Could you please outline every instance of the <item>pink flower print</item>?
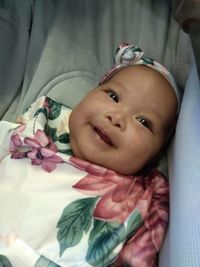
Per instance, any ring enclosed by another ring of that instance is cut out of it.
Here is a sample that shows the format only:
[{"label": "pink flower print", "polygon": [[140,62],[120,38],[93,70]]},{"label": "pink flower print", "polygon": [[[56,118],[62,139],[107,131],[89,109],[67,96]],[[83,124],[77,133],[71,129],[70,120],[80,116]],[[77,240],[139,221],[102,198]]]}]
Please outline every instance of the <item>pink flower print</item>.
[{"label": "pink flower print", "polygon": [[10,142],[10,146],[9,148],[11,152],[14,152],[16,149],[16,147],[21,146],[22,146],[22,142],[19,136],[19,134],[23,132],[25,130],[26,126],[23,124],[19,126],[12,131],[11,141]]},{"label": "pink flower print", "polygon": [[13,152],[12,155],[13,158],[22,158],[24,157],[24,153],[26,150],[27,149],[23,149],[23,143],[21,139],[19,134],[23,132],[25,130],[26,126],[24,125],[20,125],[19,127],[15,128],[12,134],[10,141],[9,148],[10,152]]},{"label": "pink flower print", "polygon": [[[124,223],[129,216],[133,210],[137,208],[140,212],[143,219],[148,209],[149,205],[149,199],[151,199],[152,194],[151,190],[146,192],[138,181],[138,178],[132,178],[127,185],[118,185],[111,191],[107,193],[102,197],[98,203],[94,212],[94,217],[98,218],[102,218],[102,216],[105,220],[112,221],[117,221],[120,223]],[[142,205],[140,205],[141,203],[142,201]]]},{"label": "pink flower print", "polygon": [[150,179],[151,184],[149,185],[154,191],[154,193],[151,200],[151,204],[145,217],[142,225],[132,237],[126,242],[124,247],[120,253],[116,266],[122,266],[124,261],[128,262],[132,266],[147,267],[151,267],[155,266],[156,256],[162,245],[166,231],[168,223],[169,217],[169,187],[167,182],[158,172],[154,171],[151,176]]},{"label": "pink flower print", "polygon": [[17,134],[13,135],[12,136],[10,142],[10,152],[12,152],[12,154],[11,158],[19,159],[27,157],[26,156],[26,147],[23,147],[23,143],[19,135]]},{"label": "pink flower print", "polygon": [[98,202],[93,214],[95,218],[101,219],[109,221],[117,221],[122,224],[136,207],[140,210],[142,217],[144,217],[149,207],[149,205],[152,195],[152,190],[144,190],[142,182],[144,178],[137,176],[123,176],[119,175],[113,171],[102,168],[99,166],[71,157],[70,162],[76,166],[80,169],[84,170],[89,173],[76,184],[73,187],[87,195],[94,196],[102,196]]},{"label": "pink flower print", "polygon": [[25,137],[23,142],[18,134],[16,134],[11,137],[10,150],[12,153],[13,151],[11,158],[19,159],[24,158],[30,158],[31,160],[32,165],[41,165],[42,169],[43,169],[48,172],[52,172],[56,167],[57,162],[58,163],[63,163],[63,161],[61,157],[57,155],[56,156],[57,148],[56,146],[49,137],[41,130],[37,130],[33,138],[27,137]]}]

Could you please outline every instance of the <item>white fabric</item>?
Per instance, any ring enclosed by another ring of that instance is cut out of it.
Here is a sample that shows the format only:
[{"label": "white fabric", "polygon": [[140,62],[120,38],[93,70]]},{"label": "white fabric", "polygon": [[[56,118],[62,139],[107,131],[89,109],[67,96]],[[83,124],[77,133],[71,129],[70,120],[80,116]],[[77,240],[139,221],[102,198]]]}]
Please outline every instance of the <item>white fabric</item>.
[{"label": "white fabric", "polygon": [[170,191],[170,224],[167,237],[161,252],[160,263],[159,267],[196,267],[200,266],[200,208],[200,134],[200,85],[195,64],[193,65],[187,82],[183,99],[175,137],[174,143],[169,154],[169,169]]}]

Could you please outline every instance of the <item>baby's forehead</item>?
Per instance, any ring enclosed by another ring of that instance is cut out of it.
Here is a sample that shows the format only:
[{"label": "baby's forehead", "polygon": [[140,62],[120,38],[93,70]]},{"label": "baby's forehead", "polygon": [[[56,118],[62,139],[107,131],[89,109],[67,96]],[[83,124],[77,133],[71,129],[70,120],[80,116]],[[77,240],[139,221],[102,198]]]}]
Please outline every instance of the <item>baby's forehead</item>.
[{"label": "baby's forehead", "polygon": [[168,86],[173,92],[173,88],[172,86],[166,78],[160,73],[154,69],[144,65],[131,65],[120,69],[109,78],[106,82],[111,81],[119,80],[128,82],[132,82],[133,86],[135,82],[141,83],[142,84],[146,82],[157,84],[158,84],[159,87],[161,84],[165,84],[165,86]]},{"label": "baby's forehead", "polygon": [[119,91],[121,97],[127,100],[128,97],[127,103],[133,103],[134,106],[140,108],[144,111],[160,109],[161,104],[163,107],[168,105],[170,109],[170,106],[178,105],[176,95],[170,83],[157,71],[146,66],[141,65],[133,66],[129,66],[121,69],[116,73],[108,80],[103,84],[111,89],[116,90],[117,94]]},{"label": "baby's forehead", "polygon": [[157,93],[161,94],[165,94],[165,90],[169,90],[172,96],[173,95],[176,99],[177,103],[178,103],[176,94],[172,86],[166,78],[160,73],[154,69],[144,65],[133,65],[125,67],[119,70],[109,78],[106,82],[116,82],[116,81],[123,84],[128,85],[132,86],[133,90],[135,87],[139,90],[144,89],[150,93],[154,93],[155,89],[157,90]]},{"label": "baby's forehead", "polygon": [[[138,62],[129,62],[129,64],[124,64],[123,62],[119,63],[113,67],[110,71],[108,71],[100,81],[100,85],[104,84],[111,80],[111,81],[114,80],[119,79],[117,80],[129,79],[130,77],[135,78],[141,78],[136,80],[142,84],[144,82],[143,78],[149,78],[149,82],[154,82],[155,86],[158,86],[163,87],[161,86],[167,87],[172,91],[176,98],[177,104],[177,114],[178,114],[180,106],[180,94],[172,75],[170,73],[166,68],[157,62],[152,59],[151,59],[141,58],[143,59],[136,61]],[[136,81],[132,80],[133,84]],[[148,82],[148,79],[145,80]]]},{"label": "baby's forehead", "polygon": [[127,75],[133,76],[136,75],[140,74],[143,75],[150,75],[155,77],[156,80],[156,77],[160,77],[162,79],[166,80],[168,83],[168,81],[161,73],[154,69],[149,67],[146,65],[129,65],[129,66],[122,68],[120,68],[117,72],[112,75],[110,79],[115,78],[113,77],[118,76],[127,73]]}]

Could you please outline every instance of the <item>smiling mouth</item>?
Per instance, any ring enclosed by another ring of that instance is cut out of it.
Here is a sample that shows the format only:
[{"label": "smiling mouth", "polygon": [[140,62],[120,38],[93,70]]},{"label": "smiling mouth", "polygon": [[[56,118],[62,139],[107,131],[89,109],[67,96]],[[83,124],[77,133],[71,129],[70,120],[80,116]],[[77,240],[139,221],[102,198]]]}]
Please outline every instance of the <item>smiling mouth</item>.
[{"label": "smiling mouth", "polygon": [[105,134],[105,133],[98,129],[99,128],[93,127],[94,130],[105,143],[110,146],[113,146],[113,144],[109,137],[106,135]]}]

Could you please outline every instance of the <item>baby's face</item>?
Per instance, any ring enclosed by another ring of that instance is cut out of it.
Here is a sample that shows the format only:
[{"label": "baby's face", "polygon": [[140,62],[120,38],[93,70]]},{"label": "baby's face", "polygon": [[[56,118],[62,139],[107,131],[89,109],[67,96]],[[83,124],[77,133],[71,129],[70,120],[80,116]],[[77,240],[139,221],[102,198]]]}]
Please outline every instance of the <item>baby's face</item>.
[{"label": "baby's face", "polygon": [[72,112],[69,120],[70,138],[71,145],[74,155],[80,158],[97,164],[113,170],[122,174],[133,174],[139,171],[151,160],[156,156],[165,142],[169,132],[175,120],[177,111],[177,102],[175,93],[166,79],[160,74],[151,68],[140,65],[141,66],[130,66],[121,70],[112,77],[109,81],[90,92]]}]

